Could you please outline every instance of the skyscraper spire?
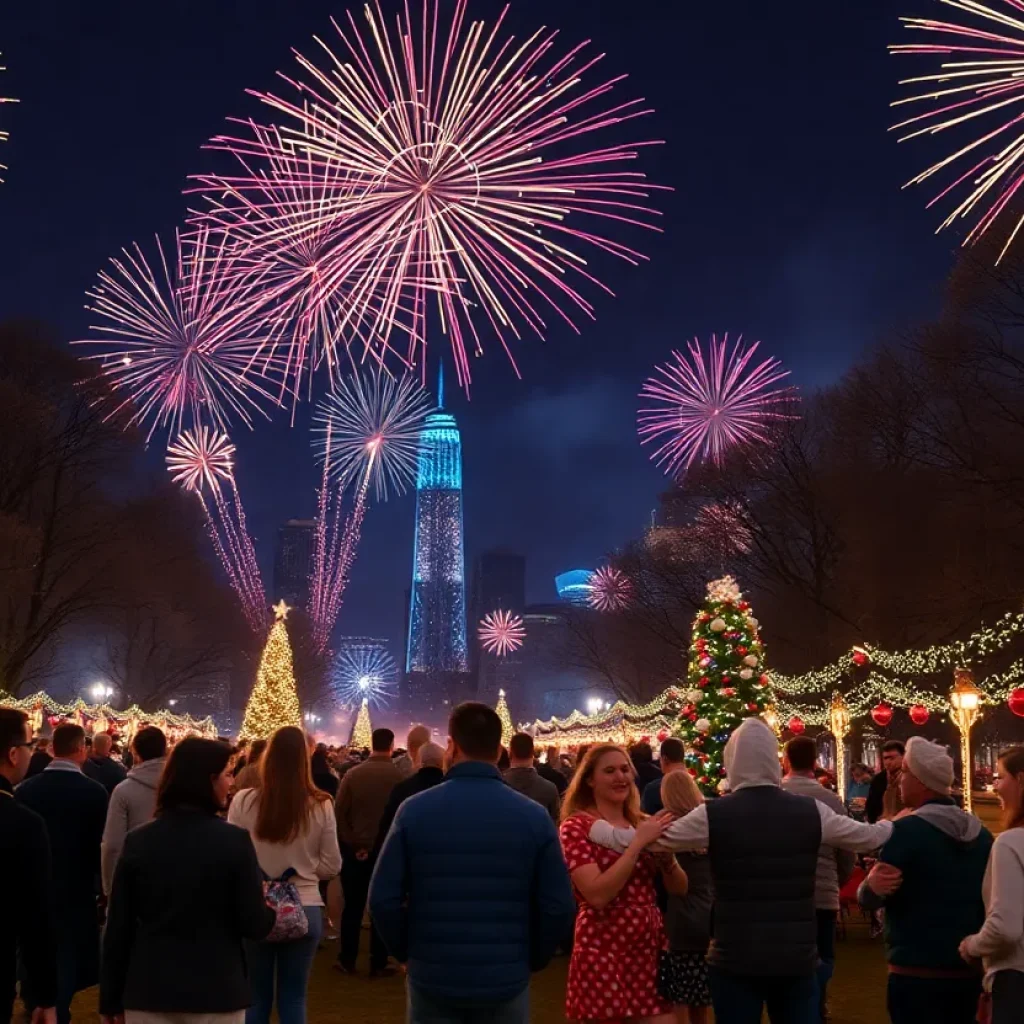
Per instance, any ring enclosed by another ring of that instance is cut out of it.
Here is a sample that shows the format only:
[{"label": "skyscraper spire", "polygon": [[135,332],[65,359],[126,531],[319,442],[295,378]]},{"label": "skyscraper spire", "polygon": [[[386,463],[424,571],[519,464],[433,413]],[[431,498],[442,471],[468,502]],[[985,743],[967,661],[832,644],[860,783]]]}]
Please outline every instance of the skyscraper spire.
[{"label": "skyscraper spire", "polygon": [[439,363],[438,387],[437,400],[437,407],[439,411],[444,409],[444,387],[443,358]]}]

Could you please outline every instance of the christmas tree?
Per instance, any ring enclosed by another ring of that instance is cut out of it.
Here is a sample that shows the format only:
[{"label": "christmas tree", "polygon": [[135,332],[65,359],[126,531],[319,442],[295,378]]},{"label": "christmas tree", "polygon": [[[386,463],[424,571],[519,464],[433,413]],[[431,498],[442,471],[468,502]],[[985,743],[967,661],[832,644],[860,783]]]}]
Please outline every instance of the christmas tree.
[{"label": "christmas tree", "polygon": [[691,773],[705,792],[714,793],[724,776],[722,757],[725,744],[732,732],[745,717],[763,714],[772,704],[772,693],[764,667],[764,651],[757,623],[731,575],[708,584],[706,602],[694,620],[692,641],[689,654],[688,689],[685,694],[677,731],[687,746],[687,762]]},{"label": "christmas tree", "polygon": [[293,669],[292,652],[284,620],[290,608],[282,601],[274,609],[276,618],[263,651],[255,685],[246,707],[240,738],[268,738],[278,728],[284,726],[301,726],[302,722]]},{"label": "christmas tree", "polygon": [[502,745],[507,749],[510,741],[515,731],[513,725],[503,689],[499,690],[499,698],[495,710],[501,720],[502,726]]},{"label": "christmas tree", "polygon": [[349,747],[357,750],[370,749],[372,740],[372,727],[369,712],[368,700],[364,698],[362,702],[349,739]]}]

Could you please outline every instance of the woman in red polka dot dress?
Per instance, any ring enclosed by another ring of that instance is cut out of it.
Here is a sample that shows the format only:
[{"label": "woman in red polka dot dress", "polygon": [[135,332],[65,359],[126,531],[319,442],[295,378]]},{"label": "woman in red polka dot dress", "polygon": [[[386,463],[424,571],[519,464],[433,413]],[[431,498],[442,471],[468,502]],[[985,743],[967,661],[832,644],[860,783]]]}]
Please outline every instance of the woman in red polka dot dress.
[{"label": "woman in red polka dot dress", "polygon": [[[671,819],[666,814],[642,820],[633,767],[624,749],[607,743],[590,749],[566,792],[560,833],[563,850],[579,904],[574,947],[569,970],[566,1011],[569,1020],[583,1022],[628,1022],[632,1024],[672,1024],[674,1007],[660,996],[657,988],[659,957],[667,945],[653,880],[660,870],[669,893],[685,895],[687,878],[673,856],[656,857],[644,848],[658,839]],[[623,855],[589,841],[589,830],[599,817],[618,827],[636,826],[636,838]]]}]

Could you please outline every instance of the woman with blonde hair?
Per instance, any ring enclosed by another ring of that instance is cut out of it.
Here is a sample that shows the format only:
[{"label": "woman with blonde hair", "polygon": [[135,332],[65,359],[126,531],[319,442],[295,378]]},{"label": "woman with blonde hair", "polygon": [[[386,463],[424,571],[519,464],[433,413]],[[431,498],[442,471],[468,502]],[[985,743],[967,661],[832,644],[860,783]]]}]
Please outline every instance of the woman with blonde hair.
[{"label": "woman with blonde hair", "polygon": [[[669,894],[684,894],[688,881],[673,857],[657,858],[645,848],[658,839],[672,818],[668,813],[645,819],[641,815],[633,765],[624,749],[611,743],[590,746],[564,796],[560,837],[579,906],[567,990],[566,1013],[571,1021],[606,1022],[629,1020],[633,1024],[672,1024],[672,1005],[658,994],[659,957],[667,945],[653,881],[660,872]],[[618,827],[635,827],[637,833],[626,851],[621,854],[593,843],[588,836],[592,825],[601,818]]]},{"label": "woman with blonde hair", "polygon": [[[706,955],[711,937],[711,917],[713,901],[713,885],[709,855],[706,850],[676,854],[676,858],[687,875],[688,885],[685,895],[669,894],[665,922],[670,948],[662,957],[659,975],[659,989],[663,997],[675,1004],[676,1024],[705,1024],[711,1000],[706,963]],[[704,802],[703,794],[687,770],[676,770],[665,775],[661,783],[661,797],[664,808],[677,818],[682,818]]]},{"label": "woman with blonde hair", "polygon": [[984,878],[982,891],[986,909],[986,919],[980,931],[962,940],[959,951],[966,961],[983,957],[985,970],[985,988],[991,1001],[991,1024],[1009,1024],[1020,1021],[1024,998],[1024,746],[1016,746],[1000,754],[994,787],[1004,810],[1004,831],[995,839]]},{"label": "woman with blonde hair", "polygon": [[334,810],[330,795],[314,786],[306,737],[301,729],[289,726],[278,729],[271,737],[259,764],[260,787],[239,792],[230,807],[228,821],[249,831],[261,870],[268,879],[277,880],[287,876],[297,891],[309,928],[303,937],[285,941],[256,943],[251,952],[253,1004],[246,1014],[246,1024],[268,1024],[276,1000],[280,1024],[304,1024],[306,1017],[306,992],[312,964],[322,932],[323,920],[319,882],[339,874],[341,861]]}]

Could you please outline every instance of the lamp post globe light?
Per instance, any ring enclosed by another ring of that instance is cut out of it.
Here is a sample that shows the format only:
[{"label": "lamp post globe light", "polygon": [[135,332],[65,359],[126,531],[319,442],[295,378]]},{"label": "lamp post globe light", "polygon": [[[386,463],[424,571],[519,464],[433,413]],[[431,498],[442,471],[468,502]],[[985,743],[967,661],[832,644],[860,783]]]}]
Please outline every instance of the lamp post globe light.
[{"label": "lamp post globe light", "polygon": [[980,708],[982,693],[975,684],[972,672],[966,668],[957,668],[954,673],[954,684],[950,693],[951,717],[960,732],[963,803],[964,809],[969,812],[973,812],[971,761],[970,730],[980,715]]}]

